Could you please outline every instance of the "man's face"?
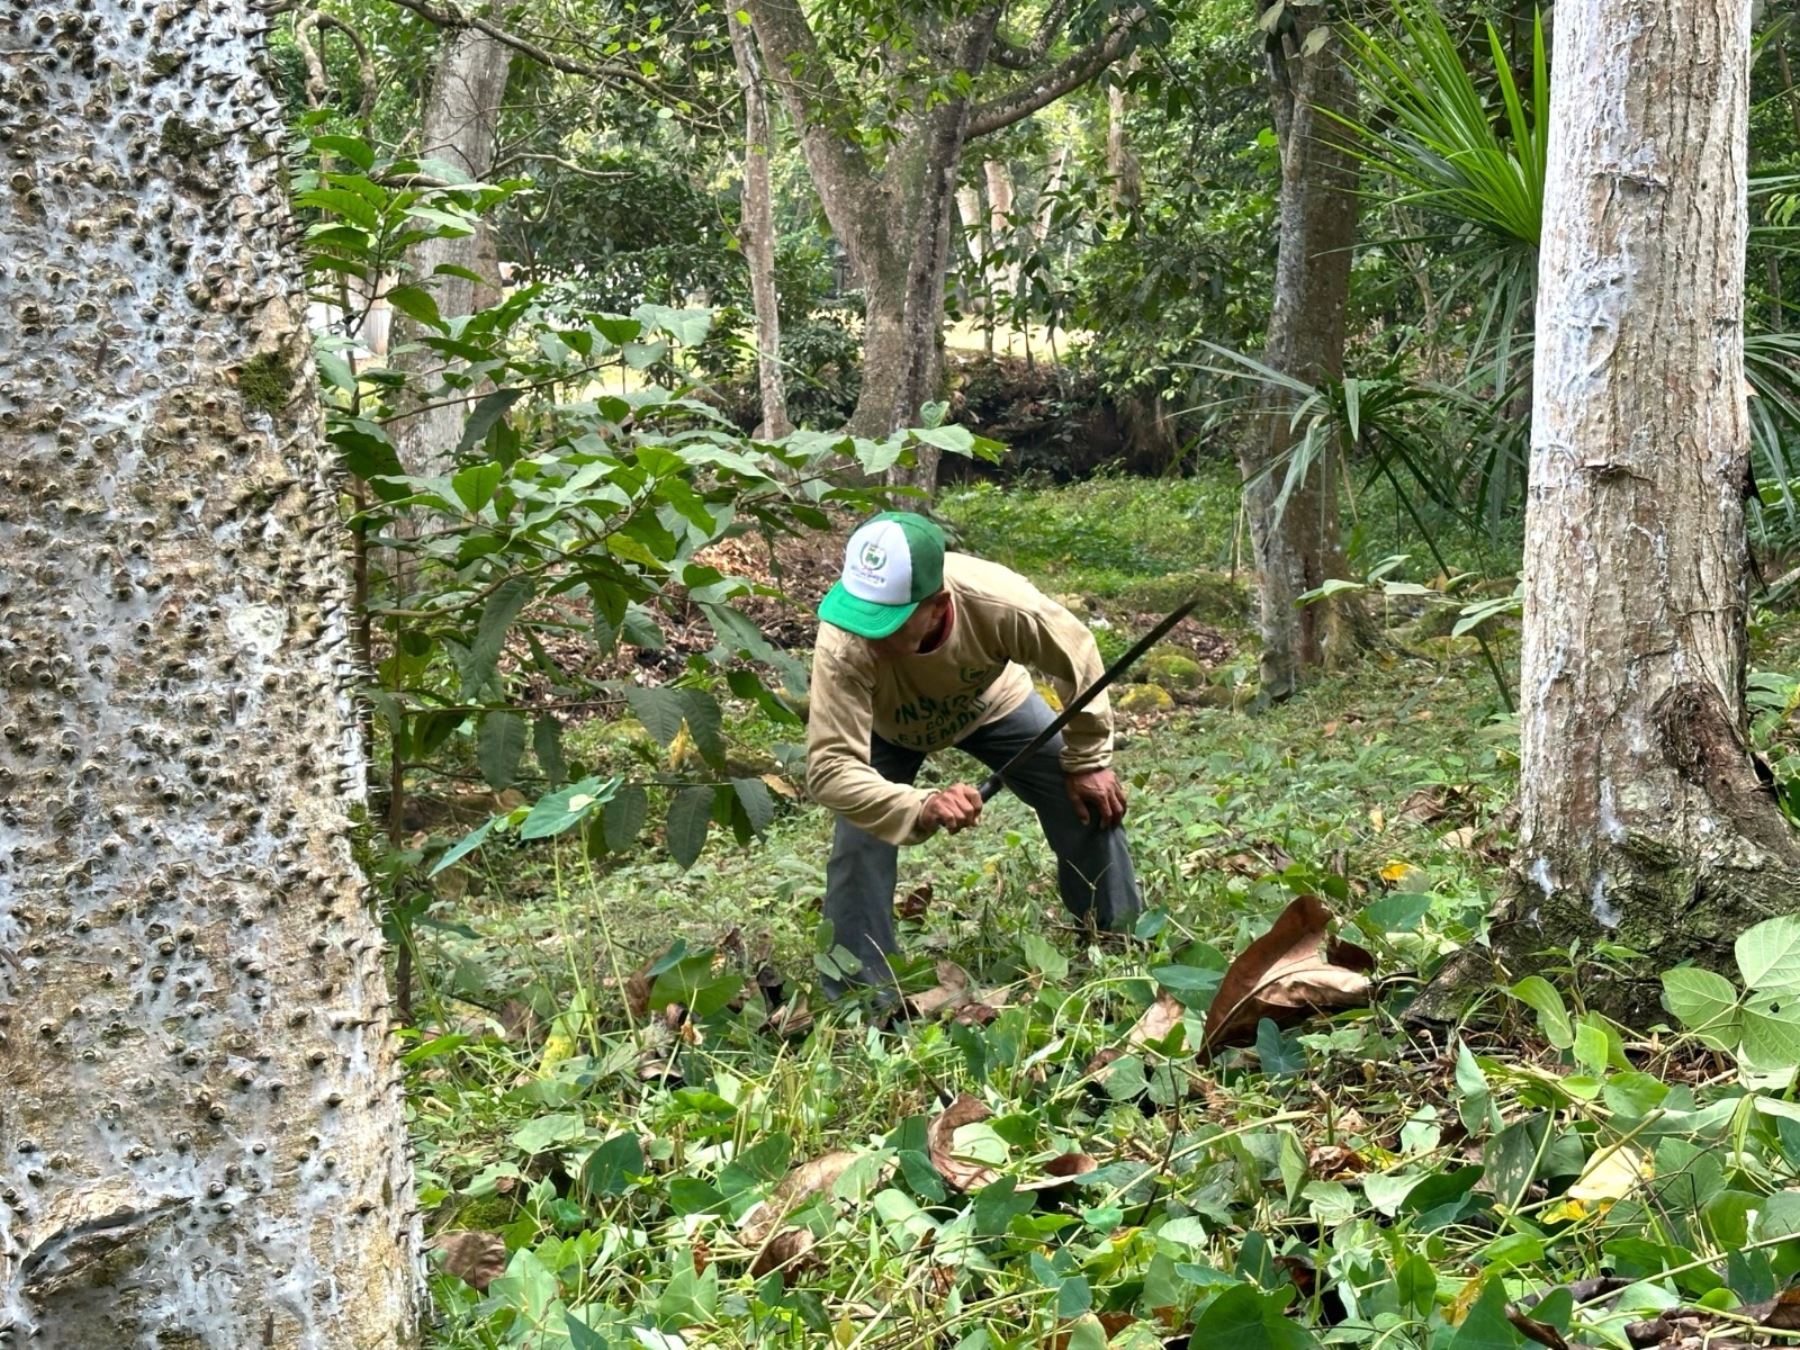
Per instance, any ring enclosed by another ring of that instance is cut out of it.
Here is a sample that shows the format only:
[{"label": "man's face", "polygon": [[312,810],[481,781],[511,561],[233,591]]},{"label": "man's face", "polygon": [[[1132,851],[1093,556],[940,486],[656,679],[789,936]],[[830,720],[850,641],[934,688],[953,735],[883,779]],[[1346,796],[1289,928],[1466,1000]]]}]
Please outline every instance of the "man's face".
[{"label": "man's face", "polygon": [[891,660],[917,654],[922,644],[938,630],[949,602],[947,595],[941,594],[920,604],[908,621],[894,633],[883,639],[865,639],[872,652],[880,659]]}]

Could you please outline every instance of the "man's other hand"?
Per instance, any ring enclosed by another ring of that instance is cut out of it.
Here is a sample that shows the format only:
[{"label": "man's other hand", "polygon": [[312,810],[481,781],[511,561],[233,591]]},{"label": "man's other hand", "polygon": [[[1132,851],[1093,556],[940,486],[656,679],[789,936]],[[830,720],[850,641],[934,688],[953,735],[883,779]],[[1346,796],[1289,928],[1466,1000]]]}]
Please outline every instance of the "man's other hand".
[{"label": "man's other hand", "polygon": [[1065,775],[1066,790],[1079,818],[1084,824],[1098,823],[1102,829],[1110,829],[1121,823],[1126,813],[1126,796],[1122,785],[1110,768]]},{"label": "man's other hand", "polygon": [[925,802],[922,813],[926,822],[951,834],[957,833],[978,823],[983,806],[979,790],[967,784],[960,783],[933,793]]}]

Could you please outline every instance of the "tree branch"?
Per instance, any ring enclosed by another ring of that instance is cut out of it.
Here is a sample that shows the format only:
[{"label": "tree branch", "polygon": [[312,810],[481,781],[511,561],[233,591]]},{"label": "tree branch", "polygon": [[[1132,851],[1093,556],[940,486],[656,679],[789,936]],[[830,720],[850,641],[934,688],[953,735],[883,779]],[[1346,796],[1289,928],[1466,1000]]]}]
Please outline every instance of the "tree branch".
[{"label": "tree branch", "polygon": [[1094,79],[1124,54],[1149,12],[1141,6],[1135,6],[1118,17],[1102,37],[1035,78],[974,107],[967,135],[971,140],[1011,126]]},{"label": "tree branch", "polygon": [[396,4],[419,15],[435,26],[447,30],[476,29],[549,69],[600,81],[621,81],[638,86],[656,97],[659,102],[667,102],[667,92],[639,71],[629,66],[583,62],[553,52],[481,16],[463,12],[453,4],[434,4],[427,0],[392,0]]},{"label": "tree branch", "polygon": [[860,244],[856,210],[876,188],[874,174],[858,147],[838,132],[836,125],[852,109],[796,0],[745,0],[753,31],[763,52],[765,72],[780,90],[800,136],[803,150],[834,230],[854,252]]}]

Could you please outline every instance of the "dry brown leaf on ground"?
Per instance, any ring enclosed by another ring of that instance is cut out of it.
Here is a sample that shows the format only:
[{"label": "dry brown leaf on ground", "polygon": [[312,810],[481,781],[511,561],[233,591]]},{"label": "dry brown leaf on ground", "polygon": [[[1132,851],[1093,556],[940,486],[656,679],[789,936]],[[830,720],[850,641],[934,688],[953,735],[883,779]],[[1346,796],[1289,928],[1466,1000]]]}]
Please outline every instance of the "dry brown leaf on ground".
[{"label": "dry brown leaf on ground", "polygon": [[1074,1184],[1077,1178],[1097,1170],[1099,1165],[1096,1159],[1084,1152],[1071,1152],[1052,1159],[1044,1164],[1042,1177],[1016,1183],[1017,1192],[1059,1192]]},{"label": "dry brown leaf on ground", "polygon": [[753,1278],[760,1279],[772,1271],[784,1270],[784,1285],[808,1262],[815,1240],[810,1230],[803,1228],[791,1228],[783,1231],[764,1243],[751,1263],[750,1273]]},{"label": "dry brown leaf on ground", "polygon": [[960,966],[946,960],[936,962],[937,986],[907,997],[907,1005],[914,1016],[923,1018],[935,1016],[942,1009],[960,1007],[974,999],[974,992],[969,975]]},{"label": "dry brown leaf on ground", "polygon": [[767,1198],[754,1206],[739,1219],[740,1234],[746,1245],[761,1246],[785,1216],[814,1195],[827,1192],[860,1154],[839,1149],[792,1168]]},{"label": "dry brown leaf on ground", "polygon": [[1151,1044],[1160,1044],[1183,1019],[1185,1008],[1172,996],[1163,992],[1129,1030],[1123,1047],[1110,1047],[1099,1052],[1089,1061],[1086,1071],[1104,1082],[1107,1076],[1104,1070],[1122,1056]]},{"label": "dry brown leaf on ground", "polygon": [[443,1269],[446,1273],[462,1280],[477,1290],[485,1292],[491,1283],[505,1272],[507,1261],[505,1240],[498,1234],[471,1229],[436,1234],[429,1243],[431,1247],[444,1253]]},{"label": "dry brown leaf on ground", "polygon": [[1228,967],[1208,1015],[1202,1046],[1208,1052],[1253,1037],[1260,1021],[1267,1017],[1280,1026],[1295,1023],[1312,1013],[1361,1006],[1369,1001],[1374,957],[1358,945],[1328,936],[1331,913],[1318,896],[1296,897],[1265,934],[1250,944]]},{"label": "dry brown leaf on ground", "polygon": [[988,1119],[991,1113],[986,1105],[973,1096],[964,1093],[928,1124],[927,1137],[929,1157],[934,1167],[949,1185],[960,1191],[978,1190],[992,1183],[1000,1174],[994,1167],[957,1157],[955,1150],[955,1133],[959,1128]]},{"label": "dry brown leaf on ground", "polygon": [[929,883],[922,883],[900,900],[897,906],[897,916],[903,919],[918,920],[925,917],[934,898],[933,889]]}]

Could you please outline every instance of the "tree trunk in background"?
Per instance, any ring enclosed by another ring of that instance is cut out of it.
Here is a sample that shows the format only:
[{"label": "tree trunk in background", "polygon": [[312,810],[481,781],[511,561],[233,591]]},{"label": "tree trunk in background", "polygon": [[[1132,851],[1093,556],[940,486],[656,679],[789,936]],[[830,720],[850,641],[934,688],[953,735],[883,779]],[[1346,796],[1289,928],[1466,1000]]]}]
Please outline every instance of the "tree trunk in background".
[{"label": "tree trunk in background", "polygon": [[[923,404],[943,397],[943,300],[960,163],[967,141],[1011,126],[1103,73],[1131,44],[1148,12],[1138,5],[1115,11],[1103,33],[1073,55],[1024,72],[1010,90],[977,105],[969,92],[940,89],[930,107],[892,127],[878,167],[857,135],[845,135],[844,121],[856,117],[854,101],[846,97],[797,0],[745,0],[769,77],[779,87],[798,131],[808,169],[834,233],[843,244],[867,297],[862,393],[849,425],[855,434],[881,438],[916,421]],[[927,23],[919,41],[944,71],[954,71],[971,82],[987,68],[1005,6],[994,3],[951,10]],[[1034,61],[1046,57],[1069,9],[1053,5],[1038,42],[1013,54]],[[896,480],[929,490],[936,484],[936,451],[922,447],[918,469],[895,474]]]},{"label": "tree trunk in background", "polygon": [[745,104],[745,147],[741,212],[742,244],[750,274],[758,357],[758,380],[763,419],[758,434],[773,439],[784,437],[793,429],[786,409],[783,373],[780,362],[780,321],[775,269],[775,243],[769,163],[772,145],[765,87],[753,36],[731,10],[728,19],[735,61]]},{"label": "tree trunk in background", "polygon": [[1141,197],[1141,166],[1130,145],[1126,116],[1128,97],[1123,83],[1115,81],[1108,88],[1108,116],[1106,146],[1106,162],[1115,208],[1127,214],[1136,213]]},{"label": "tree trunk in background", "polygon": [[[1160,389],[1154,385],[1134,385],[1117,400],[1121,431],[1126,447],[1137,462],[1164,468],[1173,462],[1180,448],[1173,419],[1169,417]],[[1131,146],[1127,122],[1128,94],[1121,80],[1109,86],[1106,161],[1114,212],[1126,221],[1124,229],[1135,232],[1141,197],[1141,164]],[[1137,65],[1135,55],[1121,74],[1128,75]]]},{"label": "tree trunk in background", "polygon": [[[444,34],[436,68],[424,108],[418,152],[421,159],[437,159],[475,182],[487,177],[493,167],[497,127],[510,67],[511,48],[476,28],[466,28]],[[473,234],[458,239],[425,239],[408,254],[411,278],[431,287],[440,313],[446,320],[466,316],[497,296],[497,256],[489,225],[484,221]],[[471,403],[482,391],[474,390],[469,400],[444,399],[441,393],[424,401],[440,405],[395,424],[395,441],[400,460],[410,474],[447,473]],[[435,370],[443,359],[429,350],[402,354],[395,364],[418,371]],[[493,281],[493,291],[460,277],[433,274],[443,265],[465,268]],[[410,320],[395,317],[395,344],[416,339],[419,329]]]},{"label": "tree trunk in background", "polygon": [[[1745,744],[1746,545],[1742,492],[1750,447],[1741,338],[1746,220],[1749,0],[1567,0],[1558,7],[1559,78],[1553,86],[1545,216],[1539,275],[1531,483],[1525,552],[1526,599],[1521,674],[1521,827],[1510,916],[1495,944],[1517,962],[1538,949],[1608,938],[1653,955],[1656,972],[1689,955],[1721,965],[1741,929],[1800,901],[1800,848],[1756,775]],[[1640,1012],[1656,1008],[1654,976],[1647,987],[1606,990],[1613,1003]]]},{"label": "tree trunk in background", "polygon": [[12,250],[0,288],[0,551],[0,667],[6,681],[0,779],[0,1329],[45,1347],[396,1347],[413,1344],[420,1240],[378,934],[350,842],[365,779],[353,712],[345,549],[300,308],[305,289],[280,188],[282,109],[250,66],[264,16],[244,0],[91,0],[82,10],[12,9],[0,22],[0,46],[31,58],[0,64],[0,100],[11,109],[13,190],[0,197],[0,232]]},{"label": "tree trunk in background", "polygon": [[989,213],[989,237],[992,242],[990,265],[998,282],[997,291],[1004,296],[1009,319],[1017,303],[1021,270],[1019,259],[1019,232],[1012,217],[1015,206],[1015,190],[1010,169],[1004,161],[989,159],[982,163]]},{"label": "tree trunk in background", "polygon": [[[1276,291],[1263,361],[1275,370],[1313,386],[1342,375],[1351,264],[1356,231],[1358,169],[1341,118],[1355,114],[1355,86],[1335,40],[1305,54],[1306,31],[1297,21],[1286,63],[1287,90],[1276,87],[1277,125],[1283,127]],[[1337,446],[1324,449],[1279,513],[1276,504],[1288,472],[1282,460],[1295,442],[1288,395],[1270,390],[1263,417],[1241,451],[1249,525],[1259,579],[1262,697],[1278,701],[1296,692],[1308,668],[1318,668],[1358,642],[1358,611],[1339,600],[1296,606],[1296,597],[1343,573],[1338,521]]]}]

